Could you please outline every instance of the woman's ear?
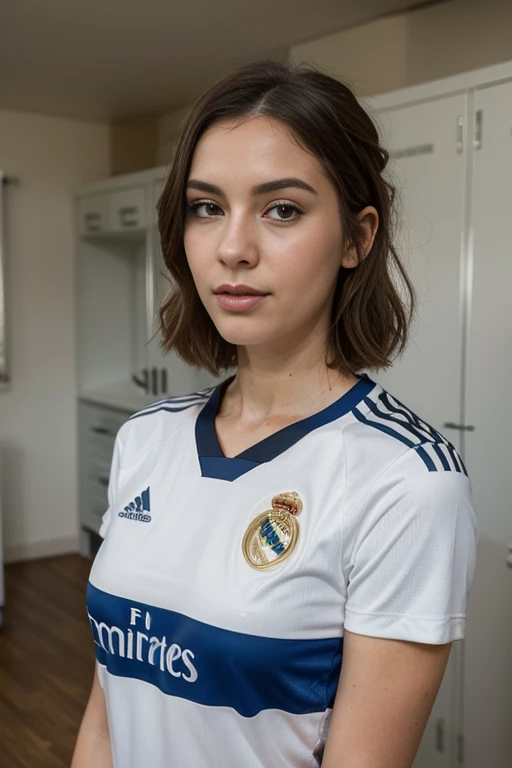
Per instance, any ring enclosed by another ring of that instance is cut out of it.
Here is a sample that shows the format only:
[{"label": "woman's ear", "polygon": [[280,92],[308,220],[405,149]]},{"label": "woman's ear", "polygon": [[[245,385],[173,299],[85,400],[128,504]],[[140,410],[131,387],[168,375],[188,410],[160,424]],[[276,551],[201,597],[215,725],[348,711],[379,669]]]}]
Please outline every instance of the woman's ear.
[{"label": "woman's ear", "polygon": [[357,219],[359,228],[361,235],[359,249],[360,247],[360,253],[353,242],[349,241],[346,246],[342,259],[342,266],[346,268],[353,268],[358,265],[361,260],[366,257],[371,250],[378,229],[379,221],[379,216],[377,210],[372,206],[367,206],[358,214]]}]

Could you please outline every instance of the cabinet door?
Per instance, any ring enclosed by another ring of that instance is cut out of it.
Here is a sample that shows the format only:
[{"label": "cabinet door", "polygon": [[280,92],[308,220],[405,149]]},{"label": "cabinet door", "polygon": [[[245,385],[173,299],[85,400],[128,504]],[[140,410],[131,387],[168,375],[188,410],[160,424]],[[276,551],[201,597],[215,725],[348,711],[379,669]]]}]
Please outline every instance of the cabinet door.
[{"label": "cabinet door", "polygon": [[[445,422],[458,422],[461,416],[463,309],[464,300],[461,282],[461,260],[463,237],[465,173],[468,147],[457,142],[458,125],[467,124],[467,96],[462,94],[379,112],[385,145],[391,152],[389,175],[399,191],[401,212],[398,234],[399,255],[417,291],[418,307],[409,345],[401,358],[396,358],[392,368],[374,375],[375,379],[460,448],[459,432],[444,428]],[[461,713],[462,640],[453,644],[448,666],[415,762],[415,768],[447,768],[456,764]]]},{"label": "cabinet door", "polygon": [[110,232],[124,232],[132,230],[143,229],[146,224],[145,195],[145,188],[142,186],[130,189],[126,189],[112,192],[110,196],[109,226]]},{"label": "cabinet door", "polygon": [[507,566],[507,544],[512,543],[512,506],[510,494],[512,416],[506,402],[512,390],[512,249],[510,236],[512,148],[512,81],[476,91],[475,149],[473,154],[472,223],[473,243],[471,315],[469,353],[467,363],[466,423],[475,429],[466,433],[466,462],[473,481],[473,491],[480,532],[476,570],[471,595],[471,607],[468,617],[469,628],[466,643],[465,718],[466,729],[466,768],[479,768],[483,765],[504,768],[512,764],[512,568]]},{"label": "cabinet door", "polygon": [[[186,364],[172,351],[166,354],[161,351],[160,344],[161,336],[157,329],[158,311],[173,283],[163,260],[155,217],[153,225],[150,229],[151,246],[150,285],[150,311],[154,319],[152,335],[147,347],[148,353],[149,382],[151,391],[155,397],[163,397],[190,393],[200,390],[217,383],[228,375],[216,378],[207,372],[196,369]],[[155,208],[163,184],[163,180],[154,183],[153,188],[154,201],[153,208]]]},{"label": "cabinet door", "polygon": [[78,199],[76,208],[77,212],[77,230],[79,236],[85,237],[105,232],[109,226],[109,196],[107,193]]}]

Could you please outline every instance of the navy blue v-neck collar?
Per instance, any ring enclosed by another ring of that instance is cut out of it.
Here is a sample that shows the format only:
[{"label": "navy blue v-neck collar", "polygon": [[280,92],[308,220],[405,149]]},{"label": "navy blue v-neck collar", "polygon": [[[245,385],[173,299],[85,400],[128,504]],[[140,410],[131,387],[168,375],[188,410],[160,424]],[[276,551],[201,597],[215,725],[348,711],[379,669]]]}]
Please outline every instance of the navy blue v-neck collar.
[{"label": "navy blue v-neck collar", "polygon": [[228,386],[234,380],[236,373],[217,385],[198,415],[195,428],[196,448],[202,476],[227,480],[233,480],[262,463],[271,461],[313,430],[343,416],[355,407],[374,387],[376,383],[363,372],[359,381],[337,400],[320,411],[285,427],[263,439],[234,457],[225,457],[218,439],[215,427],[215,419],[224,393]]}]

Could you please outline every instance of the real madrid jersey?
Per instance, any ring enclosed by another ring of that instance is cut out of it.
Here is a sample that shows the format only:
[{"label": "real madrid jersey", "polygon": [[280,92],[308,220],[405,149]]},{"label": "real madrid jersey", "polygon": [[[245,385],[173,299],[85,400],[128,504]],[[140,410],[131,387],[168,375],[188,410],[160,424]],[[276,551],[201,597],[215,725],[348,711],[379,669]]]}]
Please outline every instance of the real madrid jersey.
[{"label": "real madrid jersey", "polygon": [[474,571],[478,527],[472,504],[471,484],[464,464],[453,444],[365,374],[346,394],[319,412],[283,428],[234,457],[225,457],[216,435],[215,418],[223,393],[233,377],[208,390],[160,401],[133,415],[120,429],[116,439],[109,486],[109,505],[100,528],[104,540],[92,566],[87,592],[87,608],[107,707],[114,764],[119,768],[307,768],[320,766],[343,659],[343,632],[441,645],[464,636],[467,601]]}]

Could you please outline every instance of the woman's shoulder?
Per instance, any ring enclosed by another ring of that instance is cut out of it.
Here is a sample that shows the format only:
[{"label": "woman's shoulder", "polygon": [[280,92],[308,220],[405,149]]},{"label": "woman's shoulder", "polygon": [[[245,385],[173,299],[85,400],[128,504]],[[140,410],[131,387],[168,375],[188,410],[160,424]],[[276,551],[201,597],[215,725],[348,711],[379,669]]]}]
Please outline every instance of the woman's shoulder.
[{"label": "woman's shoulder", "polygon": [[186,412],[195,407],[204,403],[209,397],[215,388],[215,385],[206,389],[189,393],[172,396],[149,404],[142,409],[134,413],[129,417],[128,421],[132,421],[143,418],[152,417],[156,414],[163,414],[165,419],[169,417],[165,414],[177,414]]},{"label": "woman's shoulder", "polygon": [[382,469],[395,463],[401,457],[403,462],[413,466],[417,463],[419,472],[455,472],[467,476],[467,470],[460,454],[450,439],[414,409],[403,402],[376,382],[374,387],[368,394],[352,411],[353,419],[350,426],[346,431],[345,437],[352,450],[352,455],[357,455],[359,450],[369,457],[373,458],[375,464],[380,464]]},{"label": "woman's shoulder", "polygon": [[145,445],[163,440],[168,437],[183,424],[195,420],[198,412],[208,399],[215,387],[211,387],[207,389],[180,395],[173,396],[151,403],[133,414],[125,421],[116,435],[122,449],[128,446],[140,448]]}]

